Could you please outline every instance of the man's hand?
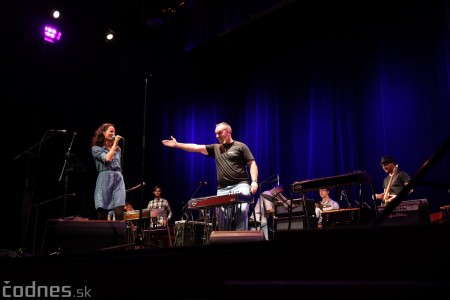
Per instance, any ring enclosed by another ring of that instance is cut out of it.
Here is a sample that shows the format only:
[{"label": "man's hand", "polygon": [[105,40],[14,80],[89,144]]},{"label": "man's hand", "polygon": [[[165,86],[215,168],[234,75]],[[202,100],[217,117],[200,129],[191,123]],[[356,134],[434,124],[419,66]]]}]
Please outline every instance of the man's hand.
[{"label": "man's hand", "polygon": [[251,191],[252,195],[254,195],[258,189],[258,184],[256,182],[252,181],[251,186]]},{"label": "man's hand", "polygon": [[172,135],[170,140],[164,140],[163,139],[162,144],[168,147],[175,147],[177,145],[177,141]]}]

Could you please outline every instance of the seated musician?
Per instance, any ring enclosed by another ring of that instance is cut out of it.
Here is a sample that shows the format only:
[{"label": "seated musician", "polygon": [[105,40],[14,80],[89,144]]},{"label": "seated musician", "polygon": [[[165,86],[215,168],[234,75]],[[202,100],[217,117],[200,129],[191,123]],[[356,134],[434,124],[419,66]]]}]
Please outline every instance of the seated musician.
[{"label": "seated musician", "polygon": [[161,197],[162,193],[162,189],[158,186],[155,186],[153,190],[153,195],[154,193],[155,198],[148,203],[147,208],[151,210],[162,210],[163,212],[164,213],[158,212],[158,213],[157,217],[152,218],[151,222],[152,222],[153,227],[157,227],[161,226],[166,227],[168,226],[168,223],[172,217],[172,212],[168,200],[165,199]]},{"label": "seated musician", "polygon": [[290,200],[287,200],[282,194],[284,190],[283,185],[276,184],[272,189],[262,192],[255,205],[253,213],[250,214],[249,223],[250,230],[255,230],[259,229],[263,231],[265,240],[269,240],[268,219],[271,216],[273,216],[276,210],[276,205],[290,205]]},{"label": "seated musician", "polygon": [[316,205],[315,211],[316,217],[318,220],[318,229],[322,229],[322,212],[327,211],[339,209],[340,207],[338,203],[329,197],[329,189],[325,188],[321,189],[319,189],[319,193],[322,200],[317,204]]}]

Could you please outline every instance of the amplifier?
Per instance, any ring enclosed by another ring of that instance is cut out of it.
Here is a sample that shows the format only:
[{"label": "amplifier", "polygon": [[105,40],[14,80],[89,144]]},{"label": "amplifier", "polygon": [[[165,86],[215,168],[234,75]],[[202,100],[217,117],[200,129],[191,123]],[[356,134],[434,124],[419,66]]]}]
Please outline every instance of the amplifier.
[{"label": "amplifier", "polygon": [[[394,210],[385,220],[382,224],[391,225],[403,225],[423,223],[430,223],[430,217],[427,199],[418,199],[414,200],[410,200],[402,201]],[[386,207],[381,205],[377,210],[381,213]]]},{"label": "amplifier", "polygon": [[[174,246],[179,247],[186,246],[190,246],[203,245],[208,243],[209,236],[212,230],[212,223],[208,223],[197,221],[191,221],[181,220],[175,222],[175,226],[174,230],[175,238]],[[207,224],[207,226],[204,225]]]}]

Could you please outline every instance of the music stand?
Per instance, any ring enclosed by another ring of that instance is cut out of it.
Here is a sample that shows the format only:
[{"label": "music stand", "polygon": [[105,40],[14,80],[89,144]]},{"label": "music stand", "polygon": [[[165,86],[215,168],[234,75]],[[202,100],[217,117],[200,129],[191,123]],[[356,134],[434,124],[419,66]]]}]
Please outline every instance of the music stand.
[{"label": "music stand", "polygon": [[[273,201],[275,204],[280,203],[284,204],[282,205],[288,208],[288,230],[292,229],[291,228],[292,218],[293,204],[294,202],[292,198],[291,200],[287,199],[285,200],[279,197],[278,196],[283,193],[281,192],[279,192],[273,196]],[[305,214],[307,211],[306,207],[306,203],[304,200],[303,203]]]}]

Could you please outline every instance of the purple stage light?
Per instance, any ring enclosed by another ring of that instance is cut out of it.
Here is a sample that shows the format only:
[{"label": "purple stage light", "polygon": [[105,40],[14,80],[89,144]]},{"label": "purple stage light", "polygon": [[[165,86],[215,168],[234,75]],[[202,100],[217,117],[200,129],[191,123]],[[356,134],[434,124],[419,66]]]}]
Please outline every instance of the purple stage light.
[{"label": "purple stage light", "polygon": [[44,40],[48,42],[54,43],[59,41],[61,37],[62,33],[56,28],[52,26],[46,25],[44,28]]}]

